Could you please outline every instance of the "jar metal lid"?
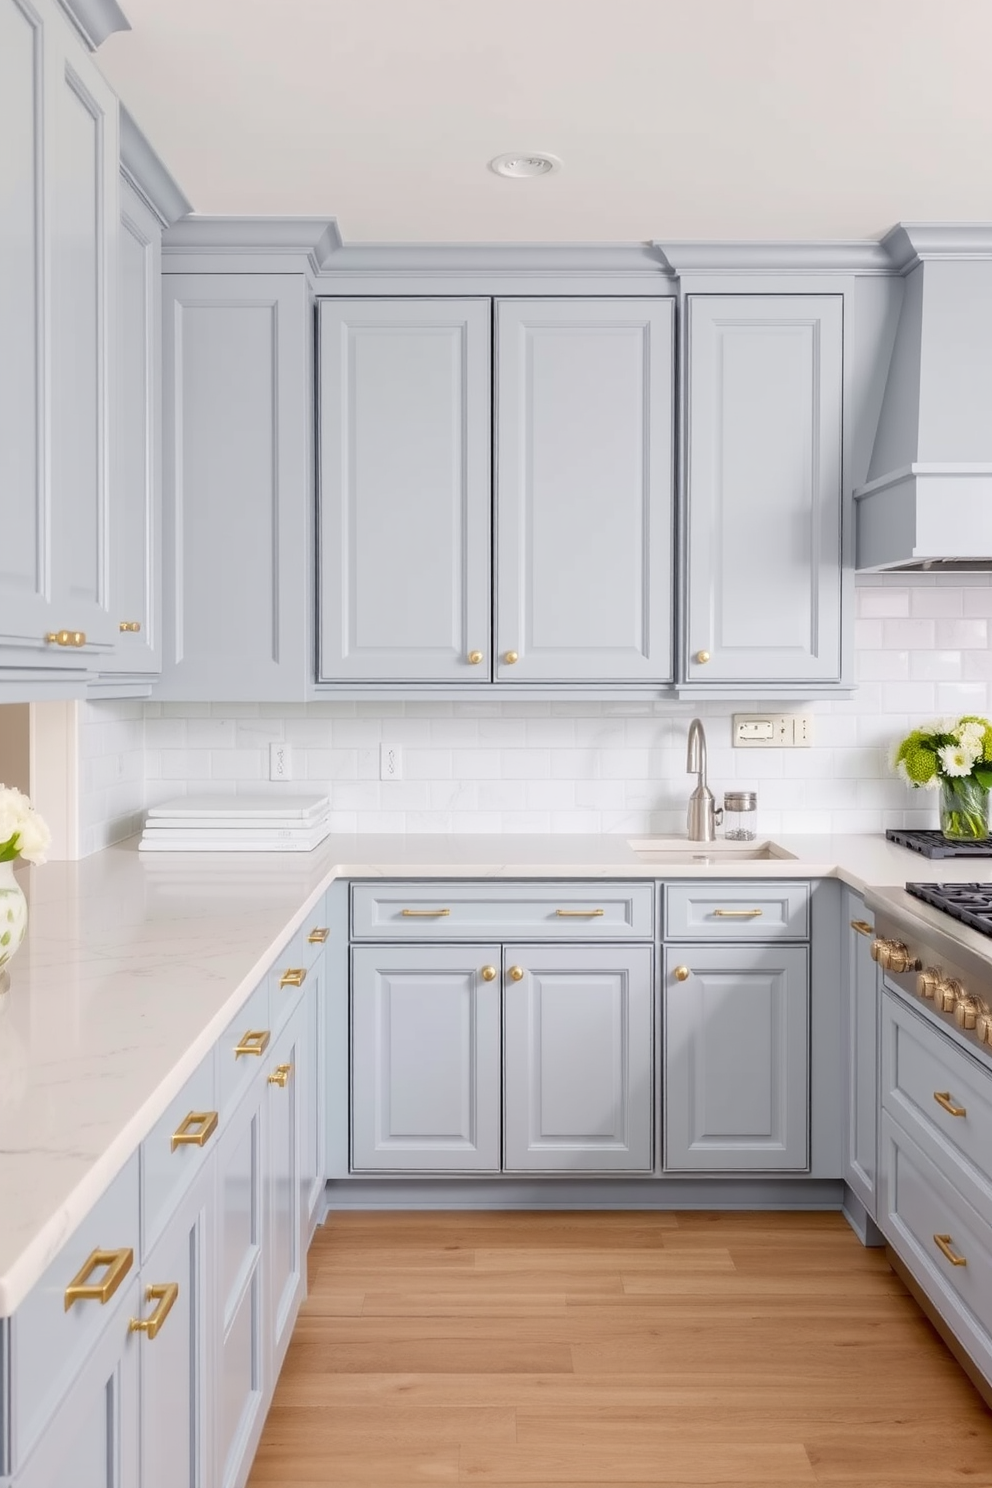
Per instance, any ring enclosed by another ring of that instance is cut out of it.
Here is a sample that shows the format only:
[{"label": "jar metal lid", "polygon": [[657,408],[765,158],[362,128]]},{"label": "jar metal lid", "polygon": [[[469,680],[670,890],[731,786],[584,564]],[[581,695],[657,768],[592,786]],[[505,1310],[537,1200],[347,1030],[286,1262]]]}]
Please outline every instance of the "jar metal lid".
[{"label": "jar metal lid", "polygon": [[729,811],[742,812],[749,812],[757,809],[757,796],[755,792],[744,791],[724,793],[724,809]]}]

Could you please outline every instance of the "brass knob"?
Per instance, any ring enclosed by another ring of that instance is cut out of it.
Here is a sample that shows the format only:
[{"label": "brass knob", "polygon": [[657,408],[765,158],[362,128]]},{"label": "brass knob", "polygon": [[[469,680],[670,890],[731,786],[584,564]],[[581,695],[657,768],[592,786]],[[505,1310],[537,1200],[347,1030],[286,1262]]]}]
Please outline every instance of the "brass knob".
[{"label": "brass knob", "polygon": [[83,647],[86,643],[86,634],[82,632],[63,631],[47,633],[44,638],[46,643],[58,645],[62,647]]},{"label": "brass knob", "polygon": [[977,1002],[972,997],[964,996],[957,1001],[954,1011],[955,1020],[961,1028],[970,1031],[976,1029],[979,1010]]},{"label": "brass knob", "polygon": [[511,650],[504,653],[503,661],[507,664],[516,664],[519,659],[519,652]]},{"label": "brass knob", "polygon": [[486,982],[492,982],[497,977],[497,970],[494,966],[488,965],[481,968],[481,977]]},{"label": "brass knob", "polygon": [[896,974],[902,974],[908,971],[918,971],[922,969],[922,964],[918,958],[913,957],[905,944],[896,941],[886,942],[885,960],[880,959],[884,968]]},{"label": "brass knob", "polygon": [[484,653],[479,650],[473,650],[468,653],[468,660],[471,665],[479,665],[483,660]]},{"label": "brass knob", "polygon": [[711,654],[705,650],[701,650],[696,653],[695,658],[696,663],[701,665],[706,664],[711,660]]},{"label": "brass knob", "polygon": [[917,992],[919,996],[928,999],[932,999],[941,980],[941,973],[939,969],[934,967],[929,967],[919,973],[917,980]]},{"label": "brass knob", "polygon": [[888,946],[888,942],[881,938],[876,938],[872,943],[870,949],[870,955],[872,960],[879,964],[884,966],[883,953]]},{"label": "brass knob", "polygon": [[508,971],[508,974],[511,980],[515,982],[522,980],[525,974],[523,968],[516,966],[511,966]]},{"label": "brass knob", "polygon": [[975,1031],[979,1042],[992,1045],[992,1012],[984,1003],[980,1005],[976,1023]]},{"label": "brass knob", "polygon": [[953,1013],[959,997],[963,995],[963,988],[960,982],[952,978],[948,978],[941,981],[935,990],[934,999],[937,1010],[947,1013]]},{"label": "brass knob", "polygon": [[690,975],[690,971],[688,967],[681,965],[675,968],[673,973],[676,980],[683,982],[689,979]]},{"label": "brass knob", "polygon": [[121,621],[119,624],[119,631],[123,633],[139,633],[141,630],[141,623],[137,621]]},{"label": "brass knob", "polygon": [[286,1088],[289,1077],[292,1071],[292,1065],[287,1063],[281,1064],[268,1076],[268,1083],[272,1085],[277,1085],[281,1088]]}]

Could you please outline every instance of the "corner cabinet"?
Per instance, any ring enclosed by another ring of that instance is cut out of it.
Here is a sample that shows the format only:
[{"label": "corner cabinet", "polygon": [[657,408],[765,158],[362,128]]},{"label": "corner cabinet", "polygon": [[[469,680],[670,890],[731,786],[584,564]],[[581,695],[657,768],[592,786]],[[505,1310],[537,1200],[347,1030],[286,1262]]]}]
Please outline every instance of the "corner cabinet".
[{"label": "corner cabinet", "polygon": [[843,295],[706,295],[687,296],[685,415],[686,583],[681,681],[690,684],[821,684],[841,681]]}]

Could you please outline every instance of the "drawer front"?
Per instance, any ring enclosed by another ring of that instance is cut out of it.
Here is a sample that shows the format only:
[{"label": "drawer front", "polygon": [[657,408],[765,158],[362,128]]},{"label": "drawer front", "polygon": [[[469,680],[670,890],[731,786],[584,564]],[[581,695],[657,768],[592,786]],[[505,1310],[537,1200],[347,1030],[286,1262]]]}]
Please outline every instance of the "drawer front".
[{"label": "drawer front", "polygon": [[669,884],[665,886],[665,939],[672,940],[763,941],[781,939],[805,940],[809,935],[809,884],[801,882],[770,883],[738,880],[721,882],[695,882],[691,884]]},{"label": "drawer front", "polygon": [[216,1142],[219,1113],[213,1052],[202,1063],[140,1146],[141,1186],[141,1255],[146,1257],[164,1229],[183,1194],[196,1176]]},{"label": "drawer front", "polygon": [[886,1237],[983,1371],[992,1379],[992,1226],[988,1210],[979,1212],[891,1116],[882,1111],[879,1222]]},{"label": "drawer front", "polygon": [[219,1040],[216,1047],[218,1103],[222,1125],[235,1108],[260,1070],[267,1067],[267,1053],[273,1034],[270,1016],[269,976],[261,983]]},{"label": "drawer front", "polygon": [[353,884],[351,903],[352,937],[357,940],[397,941],[517,939],[560,941],[652,939],[654,929],[653,884],[597,883],[483,884],[421,883]]},{"label": "drawer front", "polygon": [[927,1140],[949,1145],[992,1191],[992,1077],[934,1028],[887,992],[882,993],[882,1100],[884,1108],[930,1150]]},{"label": "drawer front", "polygon": [[[115,1300],[123,1296],[137,1276],[139,1261],[139,1156],[136,1152],[62,1249],[11,1319],[11,1392],[12,1450],[15,1467],[24,1461],[64,1395],[82,1370],[107,1324],[116,1314]],[[95,1251],[120,1257],[116,1268],[104,1263],[94,1267],[88,1284],[95,1287],[105,1282],[106,1300],[95,1297],[79,1298],[66,1308],[66,1289],[75,1281]],[[133,1252],[128,1265],[127,1251]]]}]

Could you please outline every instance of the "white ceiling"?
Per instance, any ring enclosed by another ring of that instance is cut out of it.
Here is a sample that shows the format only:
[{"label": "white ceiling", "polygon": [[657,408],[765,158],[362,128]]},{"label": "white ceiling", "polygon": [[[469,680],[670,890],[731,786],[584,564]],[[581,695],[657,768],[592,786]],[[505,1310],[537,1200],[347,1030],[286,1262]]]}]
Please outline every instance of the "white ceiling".
[{"label": "white ceiling", "polygon": [[[627,241],[691,239],[876,238],[897,220],[992,220],[992,3],[988,0],[539,0],[138,0],[123,0],[134,30],[110,37],[97,55],[102,69],[200,213],[336,216],[345,241]],[[486,170],[491,156],[517,150],[549,150],[564,161],[560,173],[540,180],[506,181]]]}]

